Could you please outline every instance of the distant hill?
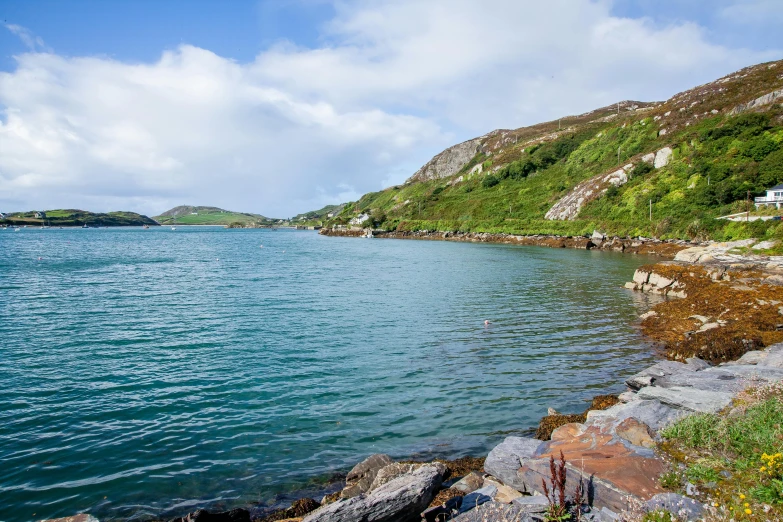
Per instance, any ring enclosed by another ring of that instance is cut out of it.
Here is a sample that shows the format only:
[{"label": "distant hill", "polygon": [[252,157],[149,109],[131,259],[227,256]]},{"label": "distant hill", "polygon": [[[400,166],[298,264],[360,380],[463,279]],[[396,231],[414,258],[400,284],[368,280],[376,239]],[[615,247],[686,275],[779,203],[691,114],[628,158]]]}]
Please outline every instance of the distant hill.
[{"label": "distant hill", "polygon": [[122,211],[105,213],[95,213],[87,211],[74,209],[58,209],[44,211],[42,216],[41,211],[32,211],[12,213],[7,214],[5,219],[0,219],[0,225],[24,225],[37,226],[46,225],[54,227],[71,227],[87,225],[91,227],[118,226],[137,226],[148,225],[153,226],[159,224],[146,216],[131,212]]},{"label": "distant hill", "polygon": [[401,185],[366,194],[343,208],[338,215],[324,222],[324,226],[361,226],[403,231],[414,230],[573,235],[590,234],[596,229],[615,235],[672,238],[728,239],[750,237],[783,240],[782,221],[732,222],[715,218],[753,208],[753,196],[763,196],[768,189],[783,181],[783,60],[755,65],[686,91],[661,102],[624,101],[585,113],[512,130],[497,130],[453,146],[436,155]]},{"label": "distant hill", "polygon": [[198,206],[182,205],[173,208],[154,217],[157,222],[161,224],[202,225],[229,225],[238,223],[244,225],[271,225],[275,220],[259,214],[237,212],[209,206]]}]

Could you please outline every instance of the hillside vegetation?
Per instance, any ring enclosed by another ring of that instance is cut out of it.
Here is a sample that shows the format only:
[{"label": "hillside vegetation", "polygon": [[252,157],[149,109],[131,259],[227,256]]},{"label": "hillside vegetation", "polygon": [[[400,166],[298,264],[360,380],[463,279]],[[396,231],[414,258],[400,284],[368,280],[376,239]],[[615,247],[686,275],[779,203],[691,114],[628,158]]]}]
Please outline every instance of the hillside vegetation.
[{"label": "hillside vegetation", "polygon": [[[531,234],[584,235],[598,229],[612,235],[669,238],[711,238],[721,240],[754,236],[760,238],[783,237],[782,221],[730,222],[715,217],[747,210],[747,202],[783,180],[783,62],[773,62],[746,68],[719,80],[679,94],[662,103],[625,102],[578,116],[519,129],[495,131],[460,145],[459,158],[465,157],[465,145],[476,148],[471,159],[458,163],[447,148],[404,184],[364,195],[359,201],[347,204],[338,216],[324,223],[329,226],[354,224],[368,216],[360,225],[393,230],[426,230]],[[622,181],[608,185],[584,203],[573,220],[545,219],[546,213],[583,181],[608,175],[626,165]],[[667,146],[673,151],[667,165],[657,168],[641,159]]]},{"label": "hillside vegetation", "polygon": [[201,206],[193,206],[183,205],[171,209],[153,218],[160,224],[199,225],[220,225],[225,226],[229,225],[260,226],[273,224],[276,220],[258,214],[235,212],[215,207]]},{"label": "hillside vegetation", "polygon": [[21,212],[9,214],[7,219],[0,220],[0,224],[15,225],[41,226],[46,225],[54,227],[69,227],[86,225],[90,227],[158,225],[155,221],[146,216],[131,212],[124,212],[94,213],[82,210],[70,209],[45,210],[46,219],[35,218],[36,211]]}]

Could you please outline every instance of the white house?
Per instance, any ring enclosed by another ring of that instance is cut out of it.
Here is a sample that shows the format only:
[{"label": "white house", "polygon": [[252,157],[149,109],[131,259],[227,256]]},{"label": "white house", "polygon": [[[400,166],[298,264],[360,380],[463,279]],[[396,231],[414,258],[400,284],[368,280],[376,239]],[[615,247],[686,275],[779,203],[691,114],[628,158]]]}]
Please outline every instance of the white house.
[{"label": "white house", "polygon": [[37,211],[36,213],[35,211],[34,217],[40,219],[44,219],[47,217],[45,212],[41,211]]},{"label": "white house", "polygon": [[755,205],[758,209],[759,206],[774,206],[779,209],[783,206],[783,182],[767,190],[766,196],[758,197],[755,198]]}]

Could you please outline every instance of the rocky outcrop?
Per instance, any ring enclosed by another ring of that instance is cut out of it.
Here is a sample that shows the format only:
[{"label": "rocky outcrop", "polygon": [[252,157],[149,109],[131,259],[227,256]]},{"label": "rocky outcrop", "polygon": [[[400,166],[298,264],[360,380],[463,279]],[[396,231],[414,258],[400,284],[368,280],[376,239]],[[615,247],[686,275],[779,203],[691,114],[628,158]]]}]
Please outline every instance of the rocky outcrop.
[{"label": "rocky outcrop", "polygon": [[738,105],[731,110],[729,114],[734,115],[756,108],[768,105],[775,103],[779,103],[783,102],[783,89],[778,89],[757,98],[747,103]]},{"label": "rocky outcrop", "polygon": [[612,186],[620,186],[628,182],[628,174],[633,167],[631,163],[605,174],[598,175],[583,181],[562,198],[546,213],[545,218],[551,220],[572,220],[576,218],[580,211],[585,205],[601,196]]},{"label": "rocky outcrop", "polygon": [[[624,511],[630,504],[644,505],[648,510],[674,507],[692,517],[701,515],[700,503],[689,498],[661,491],[657,477],[666,470],[666,465],[652,450],[662,429],[680,417],[692,413],[714,413],[728,410],[739,392],[750,386],[783,381],[783,342],[731,363],[712,366],[702,360],[692,359],[685,362],[662,361],[627,379],[632,390],[621,395],[625,401],[606,410],[590,411],[585,422],[564,425],[553,432],[551,441],[543,442],[520,437],[509,437],[490,452],[485,464],[485,470],[504,484],[524,493],[542,493],[542,479],[550,480],[549,457],[557,459],[561,451],[567,463],[566,491],[572,497],[579,479],[587,486],[588,503],[596,514]],[[528,501],[537,497],[517,497],[511,504]]]},{"label": "rocky outcrop", "polygon": [[435,156],[408,179],[405,183],[445,178],[457,173],[473,158],[478,151],[484,137],[479,137],[453,146],[443,151]]},{"label": "rocky outcrop", "polygon": [[669,147],[664,147],[655,153],[653,164],[656,169],[661,168],[669,164],[670,161],[673,154],[673,150]]},{"label": "rocky outcrop", "polygon": [[[554,220],[572,220],[576,218],[583,207],[592,201],[599,198],[612,186],[619,187],[627,182],[630,174],[634,167],[632,162],[608,173],[598,175],[583,181],[557,202],[545,215],[545,219]],[[653,164],[656,169],[668,165],[674,152],[670,147],[664,147],[656,152],[643,155],[640,161]]]},{"label": "rocky outcrop", "polygon": [[306,516],[302,522],[346,522],[350,521],[401,522],[418,520],[422,511],[427,507],[440,487],[446,467],[442,465],[429,464],[420,467],[412,472],[396,478],[367,494],[363,493],[348,499],[342,499],[322,507]]}]

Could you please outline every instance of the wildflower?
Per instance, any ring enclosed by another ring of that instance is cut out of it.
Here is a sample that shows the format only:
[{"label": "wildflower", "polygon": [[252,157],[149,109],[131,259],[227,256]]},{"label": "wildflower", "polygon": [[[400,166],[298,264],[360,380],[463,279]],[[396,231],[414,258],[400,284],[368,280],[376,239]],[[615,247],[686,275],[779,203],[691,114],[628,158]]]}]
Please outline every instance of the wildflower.
[{"label": "wildflower", "polygon": [[764,467],[763,465],[760,469],[761,472],[764,472],[766,469],[765,465]]},{"label": "wildflower", "polygon": [[747,497],[743,494],[741,494],[740,493],[739,498],[744,500]]},{"label": "wildflower", "polygon": [[752,510],[747,508],[745,509],[745,513],[749,515],[752,514]]}]

